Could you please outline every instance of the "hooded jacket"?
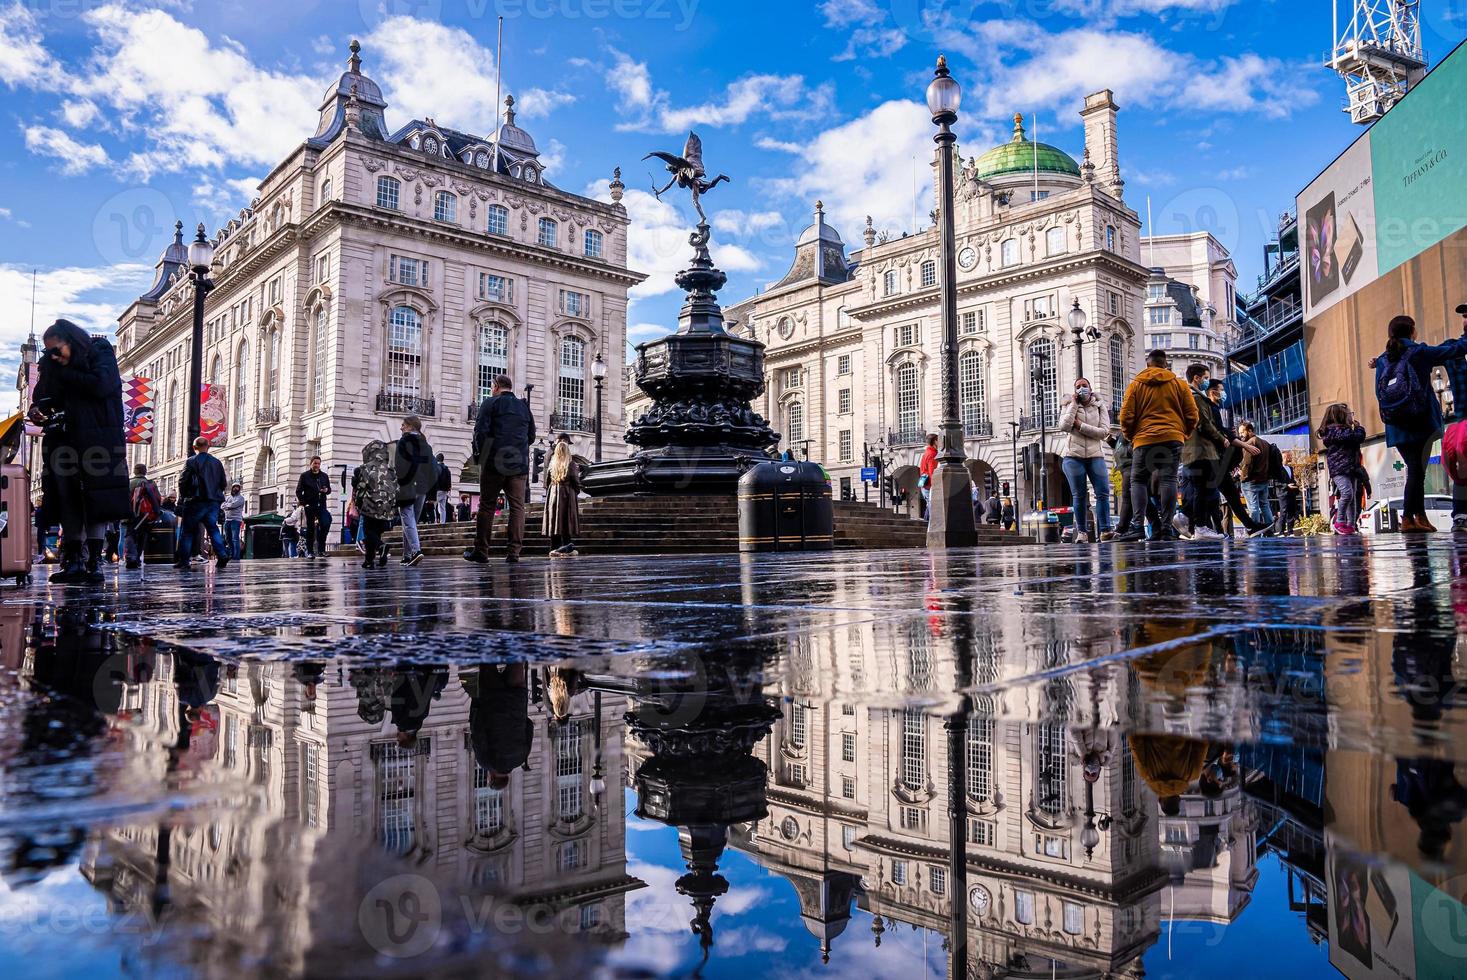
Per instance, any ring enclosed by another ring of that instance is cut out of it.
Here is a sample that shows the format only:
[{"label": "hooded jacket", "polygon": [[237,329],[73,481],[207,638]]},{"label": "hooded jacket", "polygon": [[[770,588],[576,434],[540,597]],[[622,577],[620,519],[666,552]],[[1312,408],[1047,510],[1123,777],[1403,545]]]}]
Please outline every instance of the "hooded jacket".
[{"label": "hooded jacket", "polygon": [[1120,415],[1120,428],[1134,449],[1169,442],[1184,443],[1199,424],[1199,412],[1190,387],[1173,373],[1165,368],[1148,367],[1137,375],[1125,392]]},{"label": "hooded jacket", "polygon": [[362,450],[363,464],[353,472],[352,485],[353,493],[359,512],[365,517],[381,520],[391,520],[396,516],[397,510],[396,502],[398,486],[395,473],[389,461],[389,452],[387,444],[379,440],[371,440]]},{"label": "hooded jacket", "polygon": [[130,517],[131,503],[123,421],[122,386],[114,349],[105,338],[90,336],[69,321],[59,320],[49,329],[70,345],[73,355],[66,366],[47,356],[40,359],[33,403],[46,404],[65,413],[65,424],[61,432],[48,432],[42,440],[42,488],[47,507],[64,496],[58,487],[58,473],[77,471],[88,522],[101,523]]},{"label": "hooded jacket", "polygon": [[1104,458],[1105,440],[1110,434],[1110,422],[1108,410],[1098,395],[1092,393],[1088,403],[1082,405],[1073,395],[1066,396],[1063,402],[1064,410],[1058,427],[1068,436],[1063,457],[1084,459]]},{"label": "hooded jacket", "polygon": [[1230,441],[1224,430],[1217,408],[1205,394],[1187,386],[1189,393],[1193,399],[1198,415],[1198,423],[1188,437],[1183,448],[1181,461],[1185,466],[1196,463],[1215,462],[1221,459]]}]

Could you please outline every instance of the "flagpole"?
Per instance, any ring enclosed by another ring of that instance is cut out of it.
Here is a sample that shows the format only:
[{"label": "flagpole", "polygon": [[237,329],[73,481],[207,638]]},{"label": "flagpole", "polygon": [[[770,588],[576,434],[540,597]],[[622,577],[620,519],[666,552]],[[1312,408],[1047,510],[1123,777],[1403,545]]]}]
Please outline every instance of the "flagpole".
[{"label": "flagpole", "polygon": [[1038,167],[1037,145],[1038,147],[1037,122],[1037,114],[1031,113],[1032,144],[1033,150],[1033,199],[1038,202],[1039,196]]},{"label": "flagpole", "polygon": [[499,138],[501,123],[502,44],[503,26],[503,15],[498,17],[496,49],[496,86],[495,105],[496,119],[493,137],[494,143],[494,167],[497,172],[499,160]]}]

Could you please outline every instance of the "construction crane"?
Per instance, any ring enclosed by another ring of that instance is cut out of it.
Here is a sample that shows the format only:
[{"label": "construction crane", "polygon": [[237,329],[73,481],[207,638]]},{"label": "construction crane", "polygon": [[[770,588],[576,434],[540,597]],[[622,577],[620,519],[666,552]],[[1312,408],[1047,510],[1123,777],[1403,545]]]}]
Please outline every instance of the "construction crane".
[{"label": "construction crane", "polygon": [[[1379,119],[1403,97],[1408,89],[1424,75],[1427,65],[1420,38],[1419,0],[1332,0],[1334,9],[1333,53],[1326,65],[1345,80],[1347,97],[1344,109],[1356,124],[1368,125]],[[1351,6],[1348,21],[1342,25],[1340,3]]]}]

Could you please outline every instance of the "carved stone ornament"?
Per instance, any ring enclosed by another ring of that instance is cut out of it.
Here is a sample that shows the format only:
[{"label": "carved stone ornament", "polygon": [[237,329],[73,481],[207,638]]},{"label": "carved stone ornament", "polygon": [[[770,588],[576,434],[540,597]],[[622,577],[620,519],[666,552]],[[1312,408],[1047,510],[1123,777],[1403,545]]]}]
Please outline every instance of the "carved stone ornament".
[{"label": "carved stone ornament", "polygon": [[386,168],[386,161],[374,158],[366,157],[363,160],[363,166],[369,173],[377,173]]}]

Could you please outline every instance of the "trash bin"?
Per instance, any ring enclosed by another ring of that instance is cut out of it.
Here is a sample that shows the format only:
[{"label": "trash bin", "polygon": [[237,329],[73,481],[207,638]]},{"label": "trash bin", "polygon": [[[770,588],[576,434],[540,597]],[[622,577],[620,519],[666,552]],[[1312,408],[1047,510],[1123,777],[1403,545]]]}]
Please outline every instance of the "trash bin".
[{"label": "trash bin", "polygon": [[815,463],[786,460],[769,460],[752,467],[741,478],[738,485],[739,543],[740,552],[833,549],[833,508],[830,482],[822,467]]},{"label": "trash bin", "polygon": [[279,558],[283,556],[283,549],[281,539],[281,529],[284,519],[283,515],[273,512],[268,512],[244,518],[244,558],[251,559]]}]

